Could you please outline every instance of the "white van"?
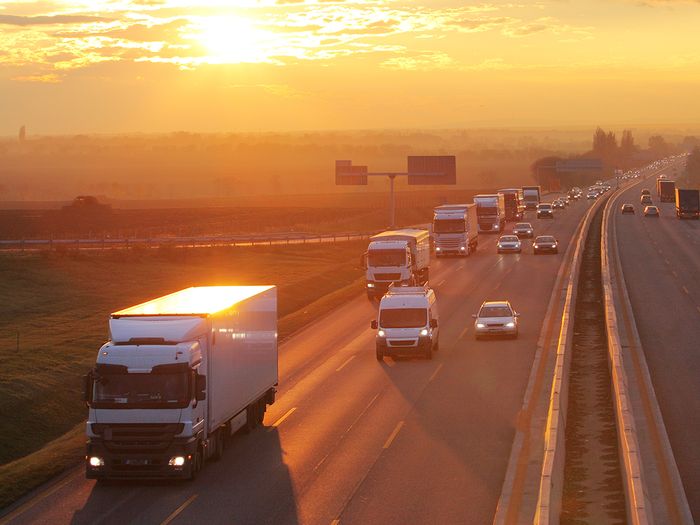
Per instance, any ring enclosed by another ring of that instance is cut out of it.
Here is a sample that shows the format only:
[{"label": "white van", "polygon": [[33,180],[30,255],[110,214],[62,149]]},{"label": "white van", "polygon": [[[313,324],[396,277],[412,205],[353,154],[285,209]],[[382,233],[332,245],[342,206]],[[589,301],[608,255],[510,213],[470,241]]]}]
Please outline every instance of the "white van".
[{"label": "white van", "polygon": [[438,332],[438,312],[436,298],[434,291],[426,285],[422,287],[405,287],[392,285],[380,301],[378,315],[378,319],[371,322],[371,329],[377,329],[376,344],[376,359],[381,362],[385,356],[402,355],[420,355],[432,360],[432,353],[439,349]]}]

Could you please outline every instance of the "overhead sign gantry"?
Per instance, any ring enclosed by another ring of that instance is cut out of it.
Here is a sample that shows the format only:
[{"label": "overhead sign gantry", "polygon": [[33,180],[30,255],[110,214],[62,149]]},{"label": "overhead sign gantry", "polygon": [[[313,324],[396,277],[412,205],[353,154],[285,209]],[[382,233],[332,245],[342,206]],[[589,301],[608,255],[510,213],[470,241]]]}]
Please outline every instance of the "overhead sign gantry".
[{"label": "overhead sign gantry", "polygon": [[336,180],[336,185],[368,185],[368,177],[388,177],[390,184],[390,227],[395,228],[395,200],[394,181],[397,176],[408,176],[408,185],[456,185],[456,156],[407,156],[407,172],[384,172],[370,173],[367,166],[354,166],[351,160],[336,160],[335,172]]}]

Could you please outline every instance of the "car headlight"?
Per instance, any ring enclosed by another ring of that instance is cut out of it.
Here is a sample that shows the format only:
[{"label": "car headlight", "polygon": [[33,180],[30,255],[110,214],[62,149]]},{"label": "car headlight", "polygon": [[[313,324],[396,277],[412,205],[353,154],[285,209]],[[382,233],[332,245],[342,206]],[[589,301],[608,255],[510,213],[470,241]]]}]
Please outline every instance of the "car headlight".
[{"label": "car headlight", "polygon": [[508,328],[513,328],[515,327],[515,323],[513,322],[509,322],[504,325]]},{"label": "car headlight", "polygon": [[441,248],[440,247],[436,247],[436,252],[440,252],[441,250]]},{"label": "car headlight", "polygon": [[428,336],[428,330],[426,329],[422,329],[420,332],[420,336]]},{"label": "car headlight", "polygon": [[375,284],[373,283],[367,283],[367,288],[374,288],[375,286]]},{"label": "car headlight", "polygon": [[476,327],[479,328],[486,328],[486,325],[483,323],[476,323]]},{"label": "car headlight", "polygon": [[385,331],[380,329],[377,333],[378,337],[385,337]]},{"label": "car headlight", "polygon": [[185,462],[185,457],[183,456],[175,456],[170,458],[169,462],[169,466],[180,467],[184,466]]},{"label": "car headlight", "polygon": [[533,247],[536,248],[540,247],[539,246],[538,244],[534,243],[533,242]]},{"label": "car headlight", "polygon": [[89,458],[89,462],[90,466],[95,468],[104,466],[104,459],[100,457],[94,456],[93,456]]},{"label": "car headlight", "polygon": [[465,246],[461,246],[460,249],[461,251],[465,251],[466,249],[466,247]]}]

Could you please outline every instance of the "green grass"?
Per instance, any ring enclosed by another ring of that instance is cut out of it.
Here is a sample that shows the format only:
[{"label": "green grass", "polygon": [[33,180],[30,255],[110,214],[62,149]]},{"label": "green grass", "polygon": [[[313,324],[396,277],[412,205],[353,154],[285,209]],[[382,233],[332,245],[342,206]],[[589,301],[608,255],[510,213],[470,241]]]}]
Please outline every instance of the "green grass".
[{"label": "green grass", "polygon": [[330,308],[347,300],[361,290],[359,256],[366,247],[366,240],[333,244],[237,248],[133,250],[87,255],[83,252],[0,257],[0,341],[0,445],[0,509],[34,486],[74,463],[82,453],[83,436],[75,427],[85,418],[86,409],[82,401],[81,378],[93,364],[97,350],[108,337],[108,316],[113,311],[179,289],[195,285],[274,284],[278,286],[279,337],[284,338]]}]

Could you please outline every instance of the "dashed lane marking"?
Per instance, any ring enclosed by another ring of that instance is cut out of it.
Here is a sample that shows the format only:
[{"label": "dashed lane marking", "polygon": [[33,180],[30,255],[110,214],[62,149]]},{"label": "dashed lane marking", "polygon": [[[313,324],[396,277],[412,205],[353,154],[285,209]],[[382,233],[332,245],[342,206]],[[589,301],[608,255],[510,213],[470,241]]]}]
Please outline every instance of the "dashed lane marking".
[{"label": "dashed lane marking", "polygon": [[357,356],[355,355],[357,354],[353,355],[349,358],[342,364],[337,368],[336,367],[336,372],[338,372],[340,371]]},{"label": "dashed lane marking", "polygon": [[437,282],[437,286],[442,286],[446,281],[446,279],[441,280],[438,284]]},{"label": "dashed lane marking", "polygon": [[404,424],[404,421],[400,421],[396,426],[391,434],[383,446],[383,449],[387,449],[389,448],[401,429]]},{"label": "dashed lane marking", "polygon": [[690,293],[688,289],[687,290],[686,286],[682,286],[682,288],[683,292],[687,295],[690,295]]},{"label": "dashed lane marking", "polygon": [[160,525],[167,525],[170,523],[182,512],[196,499],[198,495],[194,494],[189,498],[164,520]]},{"label": "dashed lane marking", "polygon": [[442,368],[443,367],[443,363],[440,363],[439,365],[430,377],[428,382],[432,382],[438,374]]},{"label": "dashed lane marking", "polygon": [[467,333],[469,329],[469,327],[465,327],[461,333],[460,334],[458,338],[459,339],[463,339],[464,337]]},{"label": "dashed lane marking", "polygon": [[293,407],[282,416],[275,422],[271,425],[270,430],[278,427],[290,416],[297,410],[297,407]]}]

